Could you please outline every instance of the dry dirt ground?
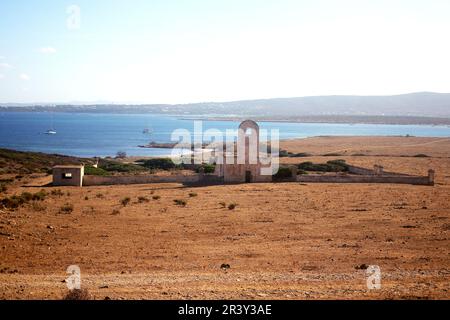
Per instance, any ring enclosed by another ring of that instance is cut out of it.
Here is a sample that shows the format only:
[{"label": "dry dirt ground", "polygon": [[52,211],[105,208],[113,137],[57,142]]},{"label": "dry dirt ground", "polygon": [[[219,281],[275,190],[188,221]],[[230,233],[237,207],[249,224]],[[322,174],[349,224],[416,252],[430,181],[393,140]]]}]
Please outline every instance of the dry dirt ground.
[{"label": "dry dirt ground", "polygon": [[[429,168],[436,169],[437,181],[435,186],[376,184],[306,184],[292,183],[216,186],[195,188],[172,184],[121,186],[43,188],[48,192],[59,188],[64,195],[51,195],[40,205],[28,205],[16,211],[0,211],[0,299],[61,299],[68,291],[64,281],[68,265],[77,265],[81,268],[82,284],[95,299],[285,299],[450,299],[450,141],[443,139],[396,138],[331,138],[323,137],[285,142],[281,145],[290,151],[313,153],[313,158],[285,158],[284,162],[325,161],[337,158],[317,156],[338,151],[348,163],[369,167],[380,163],[386,170],[425,175]],[[38,192],[50,177],[35,176],[16,181],[8,189],[8,195],[24,192]],[[382,271],[381,290],[367,290],[365,265],[378,265]],[[69,214],[60,213],[60,208],[67,203],[74,205],[74,211]],[[126,197],[132,198],[130,204],[124,206],[119,202]],[[186,207],[174,204],[176,199],[186,200]],[[432,157],[418,158],[411,156],[424,153]],[[146,197],[150,201],[138,203],[138,197]],[[232,203],[238,204],[233,211],[226,208]],[[363,153],[370,156],[349,156]],[[230,268],[221,268],[222,264],[228,264]]]}]

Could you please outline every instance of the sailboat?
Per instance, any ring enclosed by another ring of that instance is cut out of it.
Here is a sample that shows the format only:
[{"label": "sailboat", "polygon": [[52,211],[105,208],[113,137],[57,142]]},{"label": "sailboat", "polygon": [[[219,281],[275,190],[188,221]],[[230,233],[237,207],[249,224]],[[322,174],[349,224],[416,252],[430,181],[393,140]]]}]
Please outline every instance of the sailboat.
[{"label": "sailboat", "polygon": [[51,120],[51,129],[48,130],[44,133],[48,135],[53,135],[57,134],[56,130],[54,128],[53,121],[54,123],[53,119],[53,115],[52,113]]},{"label": "sailboat", "polygon": [[150,127],[150,128],[148,127],[143,129],[143,134],[149,135],[153,134],[154,130]]}]

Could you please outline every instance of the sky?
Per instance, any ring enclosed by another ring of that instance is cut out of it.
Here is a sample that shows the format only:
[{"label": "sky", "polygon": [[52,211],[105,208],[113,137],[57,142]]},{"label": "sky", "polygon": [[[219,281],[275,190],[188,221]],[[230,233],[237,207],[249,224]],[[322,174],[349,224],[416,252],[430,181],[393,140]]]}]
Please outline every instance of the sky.
[{"label": "sky", "polygon": [[450,0],[188,0],[0,0],[0,103],[114,102],[119,103],[182,103],[323,95],[386,95],[421,91],[450,92]]}]

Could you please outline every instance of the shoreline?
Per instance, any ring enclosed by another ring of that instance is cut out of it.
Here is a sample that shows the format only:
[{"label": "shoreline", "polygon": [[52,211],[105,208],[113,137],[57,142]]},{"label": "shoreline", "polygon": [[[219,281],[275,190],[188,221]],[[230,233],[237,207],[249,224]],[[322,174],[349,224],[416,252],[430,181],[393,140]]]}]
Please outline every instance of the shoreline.
[{"label": "shoreline", "polygon": [[[380,140],[394,140],[401,139],[406,141],[411,140],[423,140],[425,144],[450,141],[450,137],[429,137],[407,136],[402,135],[380,136],[368,136],[354,135],[348,136],[320,135],[318,136],[290,138],[280,139],[280,148],[283,149],[282,145],[287,144],[289,145],[293,143],[300,142],[298,143],[304,142],[327,139],[328,140],[333,139],[337,141],[342,140],[363,140],[367,141]],[[22,150],[5,147],[0,146],[0,149],[8,150],[26,153],[27,152],[39,153],[49,155],[53,155],[86,159],[92,159],[96,157],[115,160],[115,155],[90,156],[82,155],[73,155],[58,153],[35,150]],[[171,152],[166,154],[156,155],[140,154],[131,154],[126,157],[126,159],[135,159],[140,158],[144,159],[157,158],[164,158],[171,157]],[[149,150],[153,149],[164,150],[170,150],[170,148],[144,147],[139,150]],[[158,143],[158,145],[164,145],[164,143]]]},{"label": "shoreline", "polygon": [[[250,118],[257,122],[291,123],[316,124],[336,124],[359,125],[391,125],[414,126],[450,127],[450,118],[439,118],[417,117],[368,116],[336,116],[336,118],[333,116],[315,116],[295,117],[288,119],[283,118],[279,119],[268,117],[203,117],[194,117],[178,116],[174,115],[178,120],[195,121],[216,121],[239,122]],[[366,120],[362,120],[363,117]]]}]

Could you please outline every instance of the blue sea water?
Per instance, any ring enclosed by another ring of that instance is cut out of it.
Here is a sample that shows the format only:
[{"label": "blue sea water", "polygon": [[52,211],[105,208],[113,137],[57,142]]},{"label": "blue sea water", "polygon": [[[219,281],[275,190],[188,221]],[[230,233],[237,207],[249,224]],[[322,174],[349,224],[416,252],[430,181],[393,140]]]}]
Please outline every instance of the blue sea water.
[{"label": "blue sea water", "polygon": [[[46,113],[42,112],[20,113],[0,112],[0,147],[24,151],[35,151],[85,157],[104,156],[114,156],[119,151],[125,151],[128,155],[145,156],[157,156],[171,154],[169,149],[145,149],[137,147],[153,141],[160,142],[171,142],[171,135],[174,129],[186,129],[193,132],[194,121],[174,116],[147,114],[103,114],[81,113]],[[410,135],[424,137],[450,137],[450,127],[444,126],[400,125],[332,124],[261,122],[260,126],[264,129],[279,129],[280,139],[302,138],[316,136],[348,136],[352,135],[369,136],[389,136]],[[239,123],[231,121],[203,121],[203,130],[216,129],[223,131],[237,128]],[[46,135],[45,131],[53,128],[57,131],[57,135]],[[150,135],[143,134],[143,128],[149,128],[154,132]]]}]

